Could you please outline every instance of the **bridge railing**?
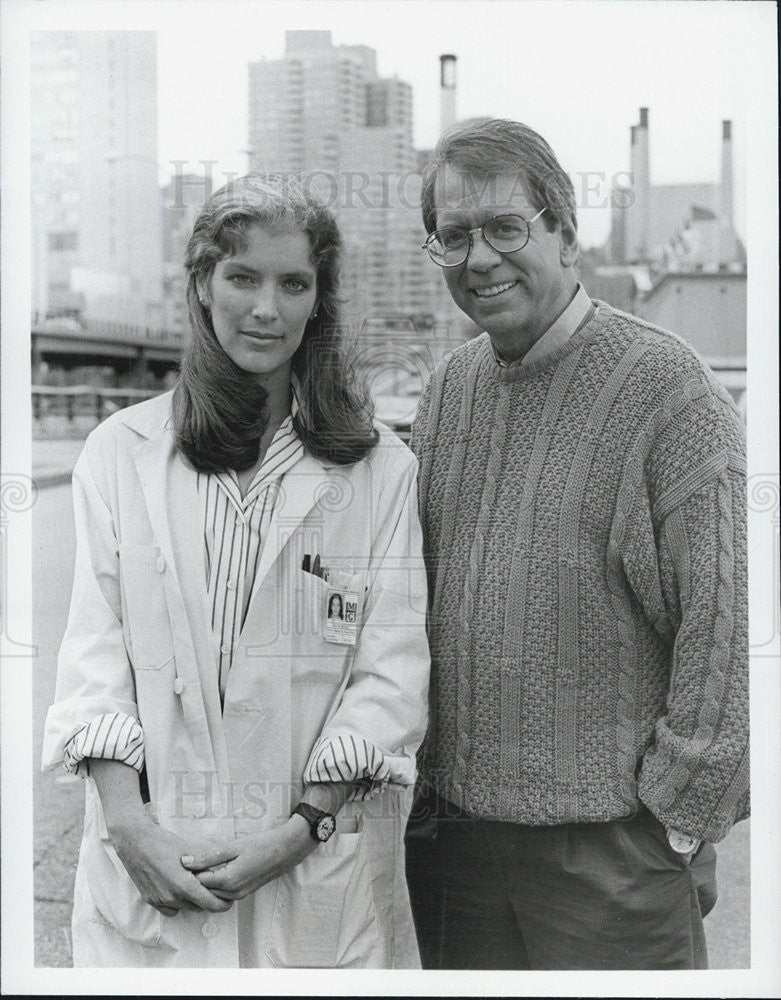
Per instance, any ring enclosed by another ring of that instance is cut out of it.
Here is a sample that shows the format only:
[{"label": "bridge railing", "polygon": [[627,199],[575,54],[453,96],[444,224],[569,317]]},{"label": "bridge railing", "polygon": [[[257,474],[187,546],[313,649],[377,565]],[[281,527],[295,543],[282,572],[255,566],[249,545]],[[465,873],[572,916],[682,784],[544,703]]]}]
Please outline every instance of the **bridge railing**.
[{"label": "bridge railing", "polygon": [[[70,425],[78,419],[88,418],[89,422],[96,424],[115,411],[136,402],[159,395],[162,390],[130,388],[103,388],[84,385],[63,387],[34,385],[31,389],[33,419],[40,421],[47,417],[65,417]],[[416,403],[416,399],[379,396],[377,400],[377,417],[395,430],[403,440],[408,441],[412,417]]]},{"label": "bridge railing", "polygon": [[159,395],[162,390],[131,388],[107,388],[84,385],[74,386],[45,386],[35,385],[31,387],[33,418],[39,420],[46,416],[65,416],[71,424],[77,416],[91,416],[98,423],[111,413],[133,403]]},{"label": "bridge railing", "polygon": [[31,334],[59,338],[66,342],[70,340],[95,340],[104,342],[108,345],[119,343],[123,344],[183,347],[185,340],[185,335],[182,331],[115,321],[93,319],[81,322],[72,319],[52,318],[43,318],[35,314],[32,318],[31,327]]}]

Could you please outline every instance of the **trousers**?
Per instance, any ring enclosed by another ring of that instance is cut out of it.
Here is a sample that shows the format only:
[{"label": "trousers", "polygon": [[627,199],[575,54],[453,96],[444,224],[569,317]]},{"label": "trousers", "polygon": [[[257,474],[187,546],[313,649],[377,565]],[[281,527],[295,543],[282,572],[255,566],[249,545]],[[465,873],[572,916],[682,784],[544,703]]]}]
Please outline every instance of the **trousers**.
[{"label": "trousers", "polygon": [[406,833],[406,871],[423,969],[651,970],[708,968],[703,919],[716,903],[716,853],[712,844],[704,843],[690,861],[670,848],[664,826],[642,805],[631,819],[596,823],[576,823],[540,827],[477,819],[429,791],[417,795]]}]

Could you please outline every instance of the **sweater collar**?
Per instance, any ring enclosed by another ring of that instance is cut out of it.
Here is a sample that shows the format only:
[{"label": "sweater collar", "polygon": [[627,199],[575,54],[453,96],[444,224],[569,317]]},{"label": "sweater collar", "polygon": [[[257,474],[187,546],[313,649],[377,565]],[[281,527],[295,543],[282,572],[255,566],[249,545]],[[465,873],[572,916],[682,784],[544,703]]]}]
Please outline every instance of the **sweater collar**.
[{"label": "sweater collar", "polygon": [[545,352],[543,356],[524,364],[501,366],[496,363],[489,336],[485,332],[479,339],[484,345],[478,354],[483,370],[500,383],[513,383],[535,378],[539,374],[555,366],[573,351],[577,350],[606,326],[612,313],[611,306],[599,300],[589,300],[589,310],[576,329],[564,342]]},{"label": "sweater collar", "polygon": [[504,360],[491,341],[491,347],[496,363],[502,368],[511,368],[525,366],[544,359],[561,346],[566,343],[586,319],[593,308],[591,301],[582,284],[578,283],[576,292],[572,300],[562,313],[521,358],[513,362]]}]

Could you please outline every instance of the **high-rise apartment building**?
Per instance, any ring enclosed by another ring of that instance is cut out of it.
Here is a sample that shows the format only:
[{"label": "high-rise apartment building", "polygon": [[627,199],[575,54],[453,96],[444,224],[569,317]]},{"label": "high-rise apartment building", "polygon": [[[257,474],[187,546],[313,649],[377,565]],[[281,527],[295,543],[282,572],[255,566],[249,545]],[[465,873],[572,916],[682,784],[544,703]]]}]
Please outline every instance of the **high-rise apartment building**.
[{"label": "high-rise apartment building", "polygon": [[189,335],[189,316],[187,308],[184,262],[186,248],[196,219],[204,203],[212,193],[212,181],[209,175],[202,176],[178,172],[162,190],[164,302],[163,325],[167,335],[179,335],[183,338]]},{"label": "high-rise apartment building", "polygon": [[38,317],[69,316],[78,320],[156,328],[162,326],[162,230],[157,158],[156,33],[135,31],[39,31],[32,34],[32,121],[31,125],[34,310]]},{"label": "high-rise apartment building", "polygon": [[413,142],[412,88],[406,81],[378,76],[375,50],[361,45],[333,45],[330,31],[288,31],[284,57],[250,64],[249,82],[249,122],[250,166],[253,171],[301,174],[335,208],[347,249],[343,278],[346,318],[359,322],[368,317],[391,314],[424,315],[438,313],[443,280],[419,249],[424,235],[419,208],[420,181]]}]

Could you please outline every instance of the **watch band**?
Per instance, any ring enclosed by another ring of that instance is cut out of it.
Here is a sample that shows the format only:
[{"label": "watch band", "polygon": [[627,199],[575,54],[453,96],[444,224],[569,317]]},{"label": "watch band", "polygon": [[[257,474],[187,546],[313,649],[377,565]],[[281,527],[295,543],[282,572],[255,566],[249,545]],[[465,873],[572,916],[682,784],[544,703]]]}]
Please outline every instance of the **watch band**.
[{"label": "watch band", "polygon": [[323,811],[308,803],[301,802],[293,809],[292,814],[299,814],[309,823],[311,836],[317,841],[323,843],[329,840],[336,828],[336,821],[333,815]]}]

